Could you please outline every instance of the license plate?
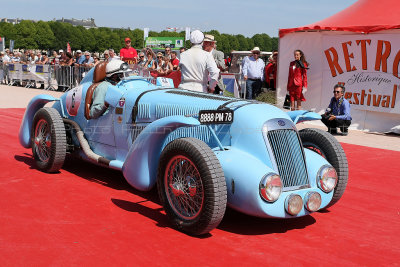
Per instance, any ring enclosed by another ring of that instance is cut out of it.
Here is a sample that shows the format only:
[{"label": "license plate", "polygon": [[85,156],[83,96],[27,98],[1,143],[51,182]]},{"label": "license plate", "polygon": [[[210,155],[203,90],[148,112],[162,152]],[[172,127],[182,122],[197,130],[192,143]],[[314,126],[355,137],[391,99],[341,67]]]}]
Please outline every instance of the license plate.
[{"label": "license plate", "polygon": [[199,111],[199,120],[201,124],[228,124],[233,122],[233,116],[234,114],[232,110],[226,109],[224,110],[203,110]]}]

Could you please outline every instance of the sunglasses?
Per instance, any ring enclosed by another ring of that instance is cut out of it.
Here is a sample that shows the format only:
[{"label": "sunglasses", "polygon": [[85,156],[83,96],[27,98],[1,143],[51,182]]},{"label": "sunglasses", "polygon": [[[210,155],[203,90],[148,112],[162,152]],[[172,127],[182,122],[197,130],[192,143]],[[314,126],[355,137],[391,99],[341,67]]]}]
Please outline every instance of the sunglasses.
[{"label": "sunglasses", "polygon": [[341,91],[333,91],[333,93],[341,93]]},{"label": "sunglasses", "polygon": [[127,43],[131,43],[131,41],[124,41]]},{"label": "sunglasses", "polygon": [[259,55],[261,53],[257,52],[253,52],[252,54]]},{"label": "sunglasses", "polygon": [[158,56],[158,58],[162,58],[164,56]]},{"label": "sunglasses", "polygon": [[144,56],[140,56],[140,58],[144,58]]}]

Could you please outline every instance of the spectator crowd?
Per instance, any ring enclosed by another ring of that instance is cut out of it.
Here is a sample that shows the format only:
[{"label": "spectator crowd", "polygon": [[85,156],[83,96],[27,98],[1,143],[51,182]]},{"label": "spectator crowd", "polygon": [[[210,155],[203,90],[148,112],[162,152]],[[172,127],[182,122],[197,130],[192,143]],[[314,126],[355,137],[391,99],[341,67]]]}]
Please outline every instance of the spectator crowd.
[{"label": "spectator crowd", "polygon": [[[78,50],[71,52],[62,50],[54,51],[21,50],[17,51],[4,50],[0,52],[0,83],[8,83],[12,82],[7,75],[8,70],[5,66],[12,64],[31,65],[47,65],[52,66],[54,78],[57,82],[57,90],[66,90],[80,83],[86,72],[101,62],[111,62],[115,60],[121,60],[132,66],[135,65],[144,70],[148,70],[155,76],[167,76],[175,71],[181,71],[179,88],[218,94],[222,94],[225,89],[220,73],[229,71],[242,76],[246,87],[240,94],[247,99],[255,99],[262,91],[263,84],[272,91],[276,90],[277,74],[277,63],[278,51],[273,51],[271,56],[265,62],[261,57],[261,50],[257,47],[253,48],[250,55],[244,57],[239,64],[238,58],[231,55],[225,58],[223,52],[216,50],[217,46],[213,36],[199,32],[197,36],[191,36],[192,48],[185,52],[186,48],[181,48],[178,53],[169,47],[165,47],[164,51],[154,51],[150,48],[143,48],[139,53],[132,47],[130,38],[124,38],[125,46],[117,53],[112,49],[105,50],[102,54]],[[307,90],[307,74],[308,64],[302,51],[297,49],[294,53],[294,61],[290,62],[287,92],[287,100],[290,104],[290,110],[301,109],[301,102],[305,100],[304,95]],[[347,129],[351,123],[350,106],[343,97],[345,89],[343,85],[336,85],[334,89],[334,95],[322,120],[331,133],[336,133],[336,128],[340,127],[342,134],[347,136]],[[17,85],[26,86],[22,80],[17,82]],[[40,85],[44,88],[44,82]]]}]

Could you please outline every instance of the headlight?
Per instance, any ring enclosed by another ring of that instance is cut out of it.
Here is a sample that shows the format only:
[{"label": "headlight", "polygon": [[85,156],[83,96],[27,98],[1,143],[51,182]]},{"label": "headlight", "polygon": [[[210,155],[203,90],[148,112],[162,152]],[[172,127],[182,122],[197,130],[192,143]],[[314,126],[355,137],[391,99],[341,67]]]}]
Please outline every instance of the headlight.
[{"label": "headlight", "polygon": [[302,210],[303,206],[303,201],[300,195],[294,194],[290,194],[286,199],[285,204],[285,208],[287,212],[291,215],[296,215]]},{"label": "headlight", "polygon": [[264,176],[261,181],[260,184],[259,188],[260,194],[263,199],[268,202],[272,202],[276,201],[279,197],[282,191],[282,183],[279,175],[271,173],[269,174]]},{"label": "headlight", "polygon": [[320,208],[321,204],[321,196],[319,193],[315,192],[308,192],[305,197],[305,205],[306,209],[312,212],[314,212],[318,210]]},{"label": "headlight", "polygon": [[317,180],[318,187],[323,191],[327,193],[331,192],[335,187],[338,179],[336,171],[333,167],[328,165],[323,165],[320,169],[318,173]]}]

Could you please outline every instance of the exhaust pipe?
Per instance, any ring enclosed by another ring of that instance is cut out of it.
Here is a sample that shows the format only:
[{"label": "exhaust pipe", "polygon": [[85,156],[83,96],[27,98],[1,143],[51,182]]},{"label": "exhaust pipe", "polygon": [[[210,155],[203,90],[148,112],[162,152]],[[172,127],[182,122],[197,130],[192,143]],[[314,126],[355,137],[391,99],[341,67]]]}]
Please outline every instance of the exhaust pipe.
[{"label": "exhaust pipe", "polygon": [[92,151],[85,137],[83,132],[80,127],[76,122],[69,119],[63,118],[63,122],[71,125],[75,129],[77,138],[84,153],[89,159],[96,163],[103,164],[101,165],[109,166],[110,160],[97,154]]}]

